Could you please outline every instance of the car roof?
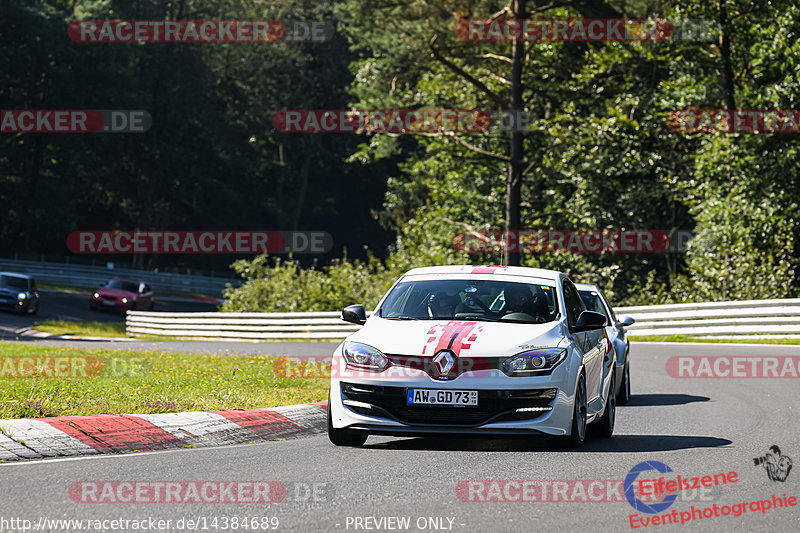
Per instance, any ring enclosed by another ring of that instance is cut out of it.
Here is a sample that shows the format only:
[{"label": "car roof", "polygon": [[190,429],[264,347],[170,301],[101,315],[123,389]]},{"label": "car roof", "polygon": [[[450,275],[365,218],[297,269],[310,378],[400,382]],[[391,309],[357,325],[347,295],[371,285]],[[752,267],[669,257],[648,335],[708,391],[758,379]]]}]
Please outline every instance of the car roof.
[{"label": "car roof", "polygon": [[0,272],[0,275],[4,275],[22,278],[30,280],[32,280],[34,276],[27,274],[13,272]]},{"label": "car roof", "polygon": [[407,272],[405,276],[421,276],[435,274],[448,274],[489,275],[496,274],[501,275],[527,277],[548,280],[555,283],[563,274],[558,271],[526,267],[510,266],[463,265],[446,265],[444,266],[436,266],[415,268]]}]

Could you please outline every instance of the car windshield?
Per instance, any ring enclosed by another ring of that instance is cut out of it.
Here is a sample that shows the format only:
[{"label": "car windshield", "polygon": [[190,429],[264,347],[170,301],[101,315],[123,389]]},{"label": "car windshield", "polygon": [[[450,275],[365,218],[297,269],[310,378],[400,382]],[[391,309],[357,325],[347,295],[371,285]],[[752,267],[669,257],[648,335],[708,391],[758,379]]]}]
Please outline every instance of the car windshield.
[{"label": "car windshield", "polygon": [[603,304],[599,295],[596,291],[579,291],[582,300],[587,310],[592,311],[603,314],[608,318],[606,310]]},{"label": "car windshield", "polygon": [[379,316],[386,319],[406,319],[427,320],[460,319],[533,323],[543,323],[555,320],[558,314],[554,287],[550,285],[467,279],[459,280],[425,280],[399,282],[388,294],[378,312]]},{"label": "car windshield", "polygon": [[16,290],[24,291],[28,291],[28,279],[14,276],[2,275],[4,276],[0,276],[0,287],[9,288]]},{"label": "car windshield", "polygon": [[106,286],[107,288],[116,289],[122,290],[130,292],[138,292],[138,284],[132,282],[120,280],[111,280]]}]

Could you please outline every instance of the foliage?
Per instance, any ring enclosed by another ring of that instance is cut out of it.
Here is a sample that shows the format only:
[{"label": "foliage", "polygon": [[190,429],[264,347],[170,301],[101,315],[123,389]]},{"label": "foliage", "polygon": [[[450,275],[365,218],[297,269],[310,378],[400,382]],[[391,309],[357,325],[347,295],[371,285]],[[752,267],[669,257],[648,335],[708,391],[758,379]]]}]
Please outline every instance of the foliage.
[{"label": "foliage", "polygon": [[397,277],[375,257],[370,256],[367,262],[342,260],[325,267],[302,268],[297,261],[291,259],[283,261],[262,255],[252,261],[240,260],[233,264],[234,268],[246,281],[240,288],[227,288],[224,294],[225,301],[221,308],[222,312],[253,312],[270,311],[281,312],[328,311],[340,309],[348,305],[361,303],[372,309]]}]

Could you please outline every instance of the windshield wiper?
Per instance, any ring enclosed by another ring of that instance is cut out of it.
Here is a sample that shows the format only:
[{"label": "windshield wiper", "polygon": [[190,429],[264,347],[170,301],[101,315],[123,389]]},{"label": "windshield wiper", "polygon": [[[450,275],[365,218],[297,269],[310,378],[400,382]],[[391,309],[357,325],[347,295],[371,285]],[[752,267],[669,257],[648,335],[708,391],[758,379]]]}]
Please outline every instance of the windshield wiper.
[{"label": "windshield wiper", "polygon": [[494,317],[489,317],[478,315],[470,315],[463,317],[463,319],[472,320],[485,321],[507,323],[530,324],[538,324],[539,322],[529,320],[511,319],[498,318]]},{"label": "windshield wiper", "polygon": [[483,321],[502,322],[506,322],[499,318],[491,317],[480,315],[468,315],[460,318],[460,319],[475,320]]}]

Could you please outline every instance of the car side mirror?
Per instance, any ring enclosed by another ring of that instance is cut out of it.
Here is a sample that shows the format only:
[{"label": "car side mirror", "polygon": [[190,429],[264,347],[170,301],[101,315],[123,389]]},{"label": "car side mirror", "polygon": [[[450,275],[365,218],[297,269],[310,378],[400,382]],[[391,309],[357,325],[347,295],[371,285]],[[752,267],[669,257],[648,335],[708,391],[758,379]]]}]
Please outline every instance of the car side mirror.
[{"label": "car side mirror", "polygon": [[605,326],[607,320],[605,315],[603,314],[591,311],[583,311],[580,315],[575,325],[572,329],[576,332],[595,330],[600,329]]},{"label": "car side mirror", "polygon": [[623,316],[614,324],[618,328],[628,327],[632,325],[635,321],[636,320],[632,317],[628,316]]},{"label": "car side mirror", "polygon": [[360,304],[355,305],[351,305],[343,309],[341,316],[342,320],[348,322],[357,324],[362,325],[366,322],[366,313],[365,306]]}]

